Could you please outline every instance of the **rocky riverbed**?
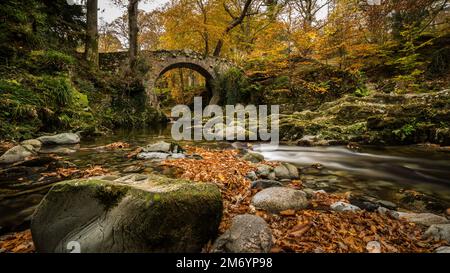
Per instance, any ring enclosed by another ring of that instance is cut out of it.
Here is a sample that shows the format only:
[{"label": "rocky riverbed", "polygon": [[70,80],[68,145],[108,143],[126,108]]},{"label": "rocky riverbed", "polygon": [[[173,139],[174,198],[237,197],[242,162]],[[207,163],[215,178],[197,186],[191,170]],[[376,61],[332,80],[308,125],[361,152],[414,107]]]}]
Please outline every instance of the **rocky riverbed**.
[{"label": "rocky riverbed", "polygon": [[[333,175],[332,167],[306,161],[300,165],[271,159],[271,155],[250,144],[221,144],[213,146],[206,143],[194,145],[186,143],[178,144],[145,138],[135,143],[148,143],[141,146],[122,142],[60,145],[28,142],[19,144],[32,154],[20,157],[19,161],[2,167],[2,219],[4,234],[0,239],[0,250],[8,252],[66,252],[68,242],[81,238],[82,251],[91,252],[171,252],[175,251],[236,252],[447,252],[448,248],[450,220],[447,201],[436,195],[420,192],[412,185],[408,188],[385,188],[385,192],[394,192],[403,197],[387,200],[372,192],[350,187],[336,187],[331,185],[344,185],[339,175]],[[50,148],[54,152],[46,153],[38,152]],[[50,241],[48,230],[53,230]],[[66,153],[68,149],[73,149],[74,153]],[[31,233],[27,231],[31,220]],[[19,154],[7,152],[7,156]]]}]

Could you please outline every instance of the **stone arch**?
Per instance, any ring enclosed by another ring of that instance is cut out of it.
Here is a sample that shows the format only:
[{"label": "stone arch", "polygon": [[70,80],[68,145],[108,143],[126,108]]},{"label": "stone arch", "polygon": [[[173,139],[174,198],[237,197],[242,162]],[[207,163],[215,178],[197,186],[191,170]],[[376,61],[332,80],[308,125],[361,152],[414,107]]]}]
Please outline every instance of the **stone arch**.
[{"label": "stone arch", "polygon": [[[192,69],[198,72],[206,78],[210,82],[215,79],[221,74],[224,73],[235,65],[225,59],[211,56],[206,56],[202,54],[188,50],[161,50],[157,51],[140,51],[140,60],[146,68],[145,75],[143,81],[145,87],[148,103],[155,107],[159,107],[159,103],[155,94],[154,89],[156,82],[161,75],[174,68],[183,67]],[[118,72],[123,65],[127,65],[128,61],[128,56],[127,52],[116,52],[112,53],[100,53],[100,69],[114,72]],[[218,104],[221,99],[219,91],[211,87],[212,96],[209,104]]]},{"label": "stone arch", "polygon": [[185,51],[155,51],[145,52],[144,59],[149,64],[149,70],[146,75],[144,84],[145,84],[147,96],[150,102],[154,106],[158,106],[157,98],[154,92],[154,88],[158,79],[165,73],[170,70],[177,68],[189,68],[199,73],[204,76],[211,92],[210,104],[217,104],[220,100],[220,93],[211,86],[211,82],[220,74],[231,68],[232,64],[224,59],[203,55],[195,52],[183,50]]},{"label": "stone arch", "polygon": [[[160,71],[156,70],[154,71],[155,75],[150,77],[155,79],[150,81],[145,84],[149,85],[148,88],[155,87],[158,80],[166,73],[174,69],[181,68],[185,68],[190,69],[198,73],[205,78],[206,86],[205,85],[208,95],[209,96],[204,96],[204,103],[216,104],[217,102],[213,101],[213,103],[210,103],[214,96],[213,81],[216,77],[214,71],[209,71],[203,66],[199,64],[191,62],[178,62],[175,60],[174,62],[161,69]],[[152,91],[149,88],[148,91]],[[156,76],[156,78],[153,77]]]}]

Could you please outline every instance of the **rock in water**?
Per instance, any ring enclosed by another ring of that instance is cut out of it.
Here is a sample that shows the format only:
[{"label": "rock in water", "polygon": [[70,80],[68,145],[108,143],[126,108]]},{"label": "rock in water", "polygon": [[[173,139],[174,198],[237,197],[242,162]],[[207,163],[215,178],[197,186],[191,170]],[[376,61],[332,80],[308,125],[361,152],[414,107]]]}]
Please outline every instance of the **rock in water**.
[{"label": "rock in water", "polygon": [[288,163],[283,163],[284,166],[288,169],[290,177],[290,179],[299,179],[299,173],[298,169],[295,165]]},{"label": "rock in water", "polygon": [[289,163],[281,163],[279,166],[275,167],[274,171],[275,173],[276,178],[280,180],[285,179],[298,179],[299,177],[299,173],[297,167]]},{"label": "rock in water", "polygon": [[46,145],[58,145],[73,144],[77,144],[80,142],[80,138],[77,134],[71,133],[63,133],[58,135],[50,136],[42,136],[37,139],[43,144]]},{"label": "rock in water", "polygon": [[145,179],[136,179],[125,182],[90,179],[84,179],[68,181],[55,184],[39,205],[32,219],[31,228],[34,242],[37,252],[69,252],[67,244],[75,242],[79,244],[81,253],[102,252],[199,252],[205,243],[215,236],[222,215],[222,201],[220,192],[216,185],[205,183],[197,183],[152,175]]},{"label": "rock in water", "polygon": [[227,253],[266,253],[270,251],[272,244],[272,235],[271,230],[265,221],[260,217],[254,215],[246,214],[244,215],[239,215],[233,218],[231,227],[222,235],[217,239],[212,248],[212,252]]},{"label": "rock in water", "polygon": [[179,144],[175,143],[168,143],[164,141],[161,141],[156,143],[150,144],[143,148],[143,152],[148,152],[146,153],[153,152],[171,153],[175,154],[178,153],[182,153],[183,151],[182,147]]},{"label": "rock in water", "polygon": [[0,157],[0,164],[9,164],[22,161],[31,156],[35,154],[35,150],[33,146],[29,145],[19,145],[12,148],[7,151],[1,156]]},{"label": "rock in water", "polygon": [[449,220],[444,217],[430,213],[411,213],[397,212],[399,218],[403,219],[409,222],[411,222],[422,225],[427,226],[442,224],[446,224],[450,223],[450,220]]},{"label": "rock in water", "polygon": [[268,165],[262,164],[258,164],[257,167],[256,174],[261,177],[264,178],[268,177],[273,169],[274,168]]},{"label": "rock in water", "polygon": [[289,179],[291,177],[290,174],[289,170],[286,166],[282,165],[278,165],[280,166],[275,167],[274,171],[277,179]]},{"label": "rock in water", "polygon": [[31,139],[23,141],[20,143],[23,145],[29,145],[33,146],[34,150],[39,151],[41,148],[42,144],[39,140],[35,139]]},{"label": "rock in water", "polygon": [[38,152],[41,154],[51,154],[68,155],[77,152],[78,149],[79,151],[79,145],[70,145],[70,148],[65,146],[48,146],[43,148]]},{"label": "rock in water", "polygon": [[262,161],[264,161],[264,156],[262,154],[255,152],[248,151],[248,153],[243,156],[242,159],[248,161],[249,161],[253,163],[258,163]]},{"label": "rock in water", "polygon": [[170,155],[171,154],[160,152],[141,152],[143,153],[139,153],[136,157],[138,159],[151,159],[162,160],[167,159]]},{"label": "rock in water", "polygon": [[263,190],[255,195],[252,200],[252,204],[257,208],[272,212],[278,212],[290,209],[297,210],[306,208],[308,205],[308,201],[304,192],[290,188],[282,187],[272,187]]}]

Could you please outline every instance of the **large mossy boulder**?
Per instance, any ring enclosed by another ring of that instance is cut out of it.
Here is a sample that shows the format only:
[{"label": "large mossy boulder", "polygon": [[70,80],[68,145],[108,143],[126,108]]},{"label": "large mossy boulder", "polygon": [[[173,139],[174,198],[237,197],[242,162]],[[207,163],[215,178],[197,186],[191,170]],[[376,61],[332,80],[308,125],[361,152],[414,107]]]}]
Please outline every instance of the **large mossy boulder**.
[{"label": "large mossy boulder", "polygon": [[71,246],[79,244],[81,253],[102,252],[118,252],[122,253],[133,252],[199,252],[206,243],[216,235],[222,213],[222,201],[220,192],[216,185],[207,183],[195,183],[190,181],[178,180],[157,176],[149,176],[145,179],[114,181],[94,179],[85,179],[68,181],[55,184],[39,205],[32,219],[31,228],[33,239],[37,252],[70,252]]}]

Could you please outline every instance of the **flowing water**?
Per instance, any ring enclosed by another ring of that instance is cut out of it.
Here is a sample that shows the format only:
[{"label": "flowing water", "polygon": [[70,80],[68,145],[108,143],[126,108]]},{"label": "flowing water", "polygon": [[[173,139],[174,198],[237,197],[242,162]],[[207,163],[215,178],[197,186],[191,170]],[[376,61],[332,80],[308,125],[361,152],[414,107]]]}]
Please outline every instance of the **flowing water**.
[{"label": "flowing water", "polygon": [[[315,190],[323,189],[328,192],[350,192],[393,202],[403,208],[426,211],[438,211],[450,207],[450,153],[427,151],[418,147],[363,147],[356,152],[345,147],[301,147],[280,145],[275,151],[265,144],[254,145],[253,149],[262,153],[267,160],[290,162],[302,168],[301,173],[301,179],[304,185]],[[142,173],[158,171],[157,163],[130,159],[126,157],[129,152],[140,146],[144,146],[155,141],[165,140],[170,141],[170,128],[161,129],[135,130],[125,130],[116,132],[109,136],[83,140],[76,152],[62,157],[81,168],[92,166],[101,166],[113,172],[122,172],[126,167],[138,164],[144,165]],[[30,216],[53,182],[39,183],[39,176],[27,174],[26,179],[19,178],[12,182],[0,177],[0,234],[16,228],[22,228],[29,225]],[[126,142],[132,146],[127,150],[99,150],[93,148],[119,141]],[[221,149],[232,149],[231,144],[226,142],[209,142],[198,143],[182,142],[181,145],[192,144]],[[407,192],[420,192],[420,198],[411,199]]]}]

